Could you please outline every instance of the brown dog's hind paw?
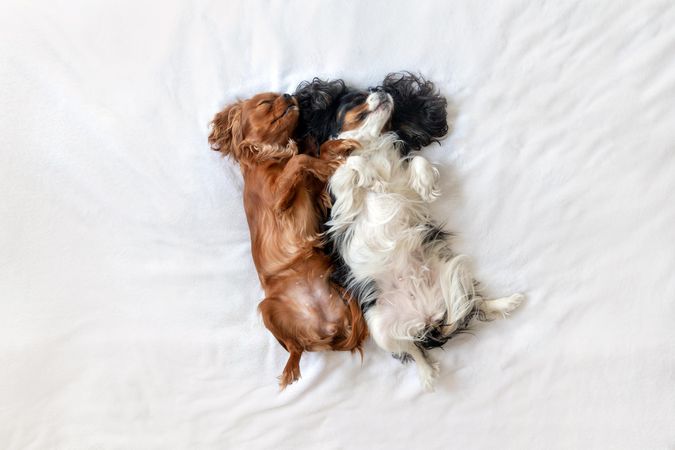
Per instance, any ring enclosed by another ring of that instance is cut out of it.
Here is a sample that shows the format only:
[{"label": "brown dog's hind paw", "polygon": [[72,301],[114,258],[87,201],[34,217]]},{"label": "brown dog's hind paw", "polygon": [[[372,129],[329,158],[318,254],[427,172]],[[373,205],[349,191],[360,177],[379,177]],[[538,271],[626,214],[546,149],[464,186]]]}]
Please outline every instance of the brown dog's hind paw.
[{"label": "brown dog's hind paw", "polygon": [[301,378],[301,374],[299,364],[301,353],[291,351],[286,365],[279,379],[279,384],[280,390],[284,390],[287,386],[297,381]]}]

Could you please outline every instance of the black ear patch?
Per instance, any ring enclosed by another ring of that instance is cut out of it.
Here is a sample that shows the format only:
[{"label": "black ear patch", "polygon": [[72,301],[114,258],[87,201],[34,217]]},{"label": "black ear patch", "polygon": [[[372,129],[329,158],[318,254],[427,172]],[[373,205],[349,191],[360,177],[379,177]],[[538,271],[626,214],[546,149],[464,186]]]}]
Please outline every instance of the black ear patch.
[{"label": "black ear patch", "polygon": [[387,75],[380,87],[392,96],[394,103],[394,109],[391,121],[391,129],[397,133],[405,145],[402,151],[404,155],[413,150],[418,150],[432,143],[437,142],[448,133],[447,112],[447,101],[439,92],[433,83],[420,76],[407,72],[398,72]]},{"label": "black ear patch", "polygon": [[294,94],[300,110],[300,119],[295,133],[296,141],[312,140],[319,146],[337,132],[337,113],[341,98],[349,91],[342,79],[327,81],[315,78],[311,81],[305,81],[299,84]]}]

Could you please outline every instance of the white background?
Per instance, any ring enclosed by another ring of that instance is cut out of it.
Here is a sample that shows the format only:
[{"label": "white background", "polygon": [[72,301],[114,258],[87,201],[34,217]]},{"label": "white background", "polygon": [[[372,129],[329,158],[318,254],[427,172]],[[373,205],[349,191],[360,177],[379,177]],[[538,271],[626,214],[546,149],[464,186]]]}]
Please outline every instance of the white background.
[{"label": "white background", "polygon": [[[447,449],[675,449],[675,5],[672,1],[455,1],[239,2],[111,0],[107,1],[3,1],[0,10],[0,445],[4,449],[373,449],[384,448]],[[435,217],[458,235],[456,249],[471,256],[477,274],[491,296],[523,291],[528,300],[510,319],[479,325],[438,352],[443,370],[435,393],[421,393],[413,366],[403,366],[369,342],[363,362],[347,353],[304,354],[301,381],[279,394],[276,383],[287,355],[262,325],[255,308],[262,295],[251,259],[238,168],[207,148],[208,121],[225,104],[263,90],[292,91],[299,82],[314,76],[341,77],[362,86],[377,84],[390,70],[416,70],[435,81],[451,102],[454,131],[444,142],[423,152],[440,166],[444,195],[434,206]]]}]

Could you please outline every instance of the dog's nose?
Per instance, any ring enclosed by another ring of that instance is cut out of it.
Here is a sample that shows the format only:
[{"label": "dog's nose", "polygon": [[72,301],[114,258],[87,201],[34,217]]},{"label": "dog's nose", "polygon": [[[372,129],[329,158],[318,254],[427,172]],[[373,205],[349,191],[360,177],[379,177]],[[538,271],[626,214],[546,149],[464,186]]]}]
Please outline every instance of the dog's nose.
[{"label": "dog's nose", "polygon": [[292,96],[290,94],[284,93],[283,96],[283,98],[287,101],[291,100]]}]

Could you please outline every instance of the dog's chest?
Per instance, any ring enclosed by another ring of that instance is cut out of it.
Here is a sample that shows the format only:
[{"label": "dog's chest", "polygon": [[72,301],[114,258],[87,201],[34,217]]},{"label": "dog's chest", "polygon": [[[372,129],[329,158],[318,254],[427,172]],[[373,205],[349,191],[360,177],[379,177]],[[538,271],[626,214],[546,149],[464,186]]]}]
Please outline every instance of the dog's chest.
[{"label": "dog's chest", "polygon": [[384,186],[388,187],[387,191],[399,191],[401,187],[407,186],[407,180],[406,169],[407,163],[399,157],[398,151],[390,148],[379,148],[381,149],[361,152],[355,151],[352,155],[358,155],[364,159],[369,170],[376,174],[378,184]]}]

